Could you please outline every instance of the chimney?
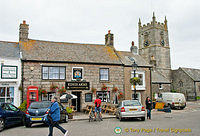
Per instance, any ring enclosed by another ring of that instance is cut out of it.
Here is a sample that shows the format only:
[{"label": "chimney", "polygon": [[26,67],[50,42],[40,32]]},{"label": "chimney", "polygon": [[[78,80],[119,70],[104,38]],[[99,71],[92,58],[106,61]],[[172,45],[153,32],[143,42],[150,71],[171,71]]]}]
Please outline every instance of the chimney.
[{"label": "chimney", "polygon": [[114,46],[114,36],[111,32],[110,34],[111,30],[110,31],[109,29],[108,34],[105,35],[105,45],[108,46]]},{"label": "chimney", "polygon": [[19,41],[22,41],[27,42],[28,40],[29,29],[29,25],[25,23],[27,22],[25,21],[24,19],[22,24],[20,24],[19,33]]},{"label": "chimney", "polygon": [[138,50],[137,46],[134,46],[134,41],[132,41],[132,45],[130,49],[131,51],[131,53],[136,54],[138,54]]}]

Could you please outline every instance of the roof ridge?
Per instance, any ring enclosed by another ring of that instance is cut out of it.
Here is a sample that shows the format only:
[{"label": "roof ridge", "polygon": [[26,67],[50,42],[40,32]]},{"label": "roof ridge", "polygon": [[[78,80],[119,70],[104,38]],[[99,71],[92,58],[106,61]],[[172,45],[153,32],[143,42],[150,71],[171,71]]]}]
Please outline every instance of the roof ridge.
[{"label": "roof ridge", "polygon": [[187,68],[183,68],[181,67],[179,68],[183,70],[182,71],[186,73],[191,79],[195,81],[195,80],[185,69]]},{"label": "roof ridge", "polygon": [[83,43],[69,42],[64,42],[54,41],[42,40],[32,39],[28,39],[31,40],[42,42],[54,43],[58,43],[69,44],[73,44],[86,45],[96,45],[105,46],[105,44],[95,44],[87,43]]}]

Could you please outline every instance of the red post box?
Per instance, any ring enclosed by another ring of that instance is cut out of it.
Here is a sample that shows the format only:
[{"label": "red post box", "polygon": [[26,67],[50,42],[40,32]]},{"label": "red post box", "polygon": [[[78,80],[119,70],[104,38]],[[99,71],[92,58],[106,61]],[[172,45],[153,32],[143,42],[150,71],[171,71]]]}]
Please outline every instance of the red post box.
[{"label": "red post box", "polygon": [[33,102],[34,102],[39,100],[38,87],[36,86],[28,86],[27,91],[27,109],[32,101]]}]

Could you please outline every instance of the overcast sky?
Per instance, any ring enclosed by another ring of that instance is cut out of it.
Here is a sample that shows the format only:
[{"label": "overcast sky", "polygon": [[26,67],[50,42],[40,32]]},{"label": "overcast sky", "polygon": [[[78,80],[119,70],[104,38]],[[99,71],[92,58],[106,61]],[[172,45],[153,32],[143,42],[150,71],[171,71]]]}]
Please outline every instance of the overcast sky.
[{"label": "overcast sky", "polygon": [[159,22],[163,22],[166,15],[168,22],[169,40],[171,51],[171,63],[172,69],[176,69],[179,67],[200,68],[200,1],[196,0],[0,0],[0,41],[11,41],[18,42],[19,25],[24,19],[29,25],[29,38],[33,39],[66,42],[101,44],[105,44],[105,35],[110,29],[114,36],[114,45],[117,50],[126,51],[130,51],[131,41],[135,41],[135,45],[138,45],[138,20],[141,19],[142,24],[146,24],[152,20],[153,11],[155,12],[156,20]]}]

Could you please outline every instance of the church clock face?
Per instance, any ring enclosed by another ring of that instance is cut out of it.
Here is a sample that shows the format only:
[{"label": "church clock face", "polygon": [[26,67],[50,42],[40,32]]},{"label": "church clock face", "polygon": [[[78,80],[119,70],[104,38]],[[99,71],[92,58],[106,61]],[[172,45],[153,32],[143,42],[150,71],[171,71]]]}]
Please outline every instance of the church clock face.
[{"label": "church clock face", "polygon": [[149,41],[147,40],[144,41],[144,46],[147,47],[145,46],[149,46]]},{"label": "church clock face", "polygon": [[160,45],[164,46],[165,44],[164,40],[161,40],[160,43]]}]

